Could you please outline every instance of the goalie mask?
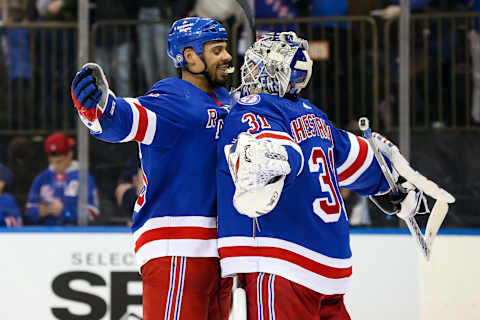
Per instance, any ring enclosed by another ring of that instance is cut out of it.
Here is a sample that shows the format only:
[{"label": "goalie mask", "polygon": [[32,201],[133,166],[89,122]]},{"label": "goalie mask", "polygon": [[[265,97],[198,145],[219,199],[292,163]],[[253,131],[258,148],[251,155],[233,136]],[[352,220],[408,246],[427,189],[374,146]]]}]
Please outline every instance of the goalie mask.
[{"label": "goalie mask", "polygon": [[308,83],[311,76],[312,68],[312,62],[308,54],[308,44],[306,40],[297,37],[294,32],[282,32],[280,33],[268,33],[258,40],[246,51],[244,63],[241,69],[241,96],[259,93],[264,93],[276,95],[283,97],[286,93],[295,95],[299,93]]}]

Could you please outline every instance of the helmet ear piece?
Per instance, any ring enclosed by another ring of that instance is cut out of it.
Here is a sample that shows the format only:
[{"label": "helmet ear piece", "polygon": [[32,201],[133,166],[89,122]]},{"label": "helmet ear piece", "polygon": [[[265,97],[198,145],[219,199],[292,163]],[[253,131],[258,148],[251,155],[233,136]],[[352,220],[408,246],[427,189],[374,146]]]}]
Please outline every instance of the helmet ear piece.
[{"label": "helmet ear piece", "polygon": [[306,87],[311,77],[313,63],[306,49],[298,49],[292,61],[292,68],[291,81],[290,81],[292,88],[290,89],[298,92],[290,92],[293,93],[297,93],[302,89]]}]

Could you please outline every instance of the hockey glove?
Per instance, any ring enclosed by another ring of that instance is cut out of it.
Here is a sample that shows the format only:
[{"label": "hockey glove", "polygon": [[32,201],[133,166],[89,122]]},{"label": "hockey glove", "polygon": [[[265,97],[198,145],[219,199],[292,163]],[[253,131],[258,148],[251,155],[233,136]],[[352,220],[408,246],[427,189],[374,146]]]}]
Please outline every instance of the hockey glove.
[{"label": "hockey glove", "polygon": [[258,140],[250,134],[244,133],[239,134],[236,144],[231,145],[227,145],[224,150],[231,174],[236,188],[233,200],[233,205],[238,212],[252,218],[256,218],[269,212],[274,209],[279,200],[283,187],[285,178],[291,171],[288,159],[288,154],[285,147],[272,141],[262,140]]},{"label": "hockey glove", "polygon": [[391,191],[382,195],[370,196],[370,198],[375,205],[382,211],[387,214],[391,215],[395,214],[402,219],[406,219],[417,214],[427,214],[429,211],[426,199],[422,191],[418,190],[415,186],[408,182],[402,177],[400,177],[398,185],[398,192],[394,193]]},{"label": "hockey glove", "polygon": [[113,116],[115,104],[115,95],[109,88],[107,80],[101,67],[94,63],[86,63],[76,75],[72,82],[71,91],[72,99],[82,121],[90,130],[96,133],[101,133],[102,129],[99,120],[103,114],[108,113]]}]

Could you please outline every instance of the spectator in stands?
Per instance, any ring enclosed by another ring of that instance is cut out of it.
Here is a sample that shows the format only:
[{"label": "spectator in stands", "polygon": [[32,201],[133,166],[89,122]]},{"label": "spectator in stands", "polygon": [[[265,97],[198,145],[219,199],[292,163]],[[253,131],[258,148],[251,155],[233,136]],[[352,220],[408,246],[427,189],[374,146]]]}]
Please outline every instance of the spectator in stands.
[{"label": "spectator in stands", "polygon": [[170,20],[173,15],[173,11],[174,1],[169,0],[161,2],[157,0],[143,0],[138,1],[139,7],[138,19],[148,21],[161,19],[165,22],[150,24],[142,24],[137,28],[143,68],[145,73],[146,86],[149,88],[157,81],[163,78],[176,76],[176,71],[171,63],[167,53],[165,40],[170,27]]},{"label": "spectator in stands", "polygon": [[[255,0],[255,16],[257,19],[266,18],[293,18],[297,17],[297,8],[296,6],[299,1],[297,0]],[[260,26],[257,28],[265,32],[277,31],[275,32],[288,31],[296,31],[296,27],[295,24],[284,24],[271,27],[273,26],[269,25]]]},{"label": "spectator in stands", "polygon": [[[134,94],[132,89],[131,76],[132,61],[131,57],[132,51],[132,37],[134,33],[131,28],[121,23],[111,25],[102,25],[95,30],[95,55],[94,53],[95,62],[102,66],[105,73],[109,75],[113,90],[120,96],[133,96]],[[135,1],[123,0],[96,0],[95,4],[93,20],[96,22],[112,20],[131,20],[137,18],[137,11],[138,7]],[[166,38],[162,38],[164,42]],[[154,39],[149,40],[154,42]]]},{"label": "spectator in stands", "polygon": [[24,208],[27,202],[29,189],[37,172],[40,172],[47,164],[46,159],[39,158],[38,155],[43,153],[43,148],[39,145],[35,143],[30,139],[24,136],[17,135],[11,139],[8,145],[6,166],[11,170],[15,178],[10,188],[15,197],[20,208]]},{"label": "spectator in stands", "polygon": [[[76,62],[77,52],[75,40],[74,29],[61,26],[45,29],[41,28],[35,29],[35,46],[34,50],[35,62],[35,80],[38,84],[36,87],[36,93],[37,107],[41,110],[45,110],[43,114],[36,114],[35,124],[40,127],[46,127],[55,130],[59,128],[75,128],[74,118],[70,112],[65,113],[65,108],[62,106],[69,101],[69,90],[65,85],[73,76],[76,69]],[[76,22],[77,18],[77,0],[36,0],[37,18],[39,22],[49,23],[56,22]],[[64,124],[64,118],[68,120]]]},{"label": "spectator in stands", "polygon": [[[326,109],[326,112],[334,114],[335,109],[343,108],[347,110],[346,106],[351,105],[355,108],[359,108],[359,91],[357,83],[361,83],[359,78],[352,80],[353,88],[356,89],[353,96],[339,94],[348,82],[348,79],[361,74],[358,72],[349,73],[349,60],[352,61],[356,55],[360,55],[360,52],[355,52],[359,49],[355,47],[355,49],[349,47],[349,39],[348,34],[354,29],[351,25],[344,21],[336,22],[328,21],[313,24],[313,40],[317,40],[325,46],[328,53],[324,60],[314,63],[314,68],[312,76],[312,84],[319,94],[315,95],[313,102],[317,105]],[[337,17],[347,16],[347,12],[348,0],[329,1],[317,0],[312,0],[312,16],[326,18],[334,16]],[[348,112],[342,112],[341,119],[335,119],[338,125],[344,125],[354,116]],[[367,39],[363,39],[364,43],[368,43]],[[351,67],[357,67],[353,63]],[[353,54],[349,56],[349,51]]]},{"label": "spectator in stands", "polygon": [[142,172],[140,168],[140,162],[137,155],[129,159],[120,179],[119,183],[115,191],[115,198],[118,205],[130,216],[134,210],[134,206],[138,196],[144,186]]},{"label": "spectator in stands", "polygon": [[69,22],[76,21],[77,17],[77,0],[36,0],[36,6],[39,16],[39,20],[44,21],[62,21]]},{"label": "spectator in stands", "polygon": [[[78,163],[73,160],[73,148],[75,144],[75,140],[61,133],[54,133],[45,140],[44,146],[48,159],[50,165],[48,169],[36,176],[31,187],[27,204],[26,216],[31,223],[45,225],[75,225],[77,222],[77,202],[79,189],[78,172]],[[89,221],[94,221],[99,214],[97,189],[93,178],[89,175],[88,182],[88,204]]]},{"label": "spectator in stands", "polygon": [[14,198],[10,193],[6,192],[11,186],[13,181],[13,175],[9,169],[2,164],[0,164],[0,227],[13,227],[22,225],[22,219],[20,211],[16,202]]},{"label": "spectator in stands", "polygon": [[[473,84],[472,101],[472,105],[470,113],[471,118],[471,122],[475,125],[480,125],[480,46],[479,25],[479,21],[480,20],[476,19],[473,27],[470,31],[468,35],[469,40],[470,44],[470,51],[472,59],[472,80]],[[461,0],[464,4],[468,6],[472,11],[480,12],[480,0]]]},{"label": "spectator in stands", "polygon": [[[29,32],[27,28],[15,27],[15,28],[1,29],[4,61],[8,70],[8,80],[10,83],[9,87],[11,91],[11,99],[7,100],[7,105],[10,106],[9,111],[10,128],[15,129],[30,127],[31,123],[30,119],[26,119],[30,114],[29,109],[32,103],[31,97],[24,92],[29,92],[31,77],[32,79],[31,65],[29,57]],[[3,19],[2,24],[17,23],[23,22],[25,18],[25,10],[22,6],[16,5],[10,5],[6,10],[2,10]]]},{"label": "spectator in stands", "polygon": [[[385,19],[392,19],[398,17],[400,13],[400,0],[390,0],[390,2],[385,8],[372,11],[371,14],[380,16]],[[415,12],[423,9],[433,1],[431,0],[410,0],[410,6],[411,10]]]}]

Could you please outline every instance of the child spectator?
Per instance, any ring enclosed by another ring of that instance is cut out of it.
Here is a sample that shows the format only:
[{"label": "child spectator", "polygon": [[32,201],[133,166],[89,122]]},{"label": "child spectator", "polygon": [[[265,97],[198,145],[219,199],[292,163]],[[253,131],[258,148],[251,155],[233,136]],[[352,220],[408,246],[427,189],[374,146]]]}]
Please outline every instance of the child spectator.
[{"label": "child spectator", "polygon": [[[61,133],[54,133],[45,140],[44,146],[48,159],[50,165],[48,169],[36,176],[31,187],[27,204],[26,216],[32,224],[51,225],[75,225],[77,222],[77,206],[79,185],[78,178],[78,162],[73,160],[73,148],[75,144],[75,140]],[[96,186],[92,176],[89,176],[88,183],[88,203],[89,221],[95,220],[99,213],[98,206],[98,198]]]}]

